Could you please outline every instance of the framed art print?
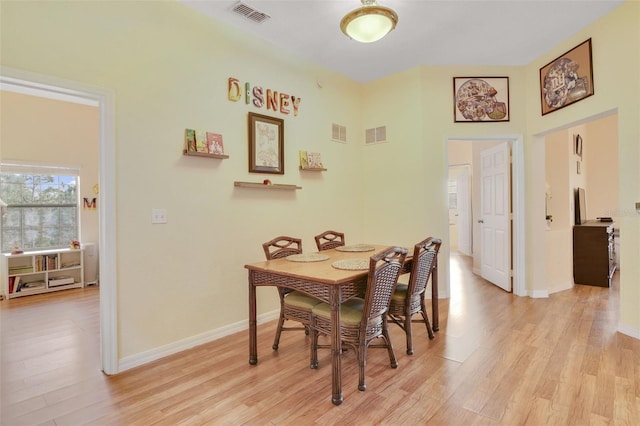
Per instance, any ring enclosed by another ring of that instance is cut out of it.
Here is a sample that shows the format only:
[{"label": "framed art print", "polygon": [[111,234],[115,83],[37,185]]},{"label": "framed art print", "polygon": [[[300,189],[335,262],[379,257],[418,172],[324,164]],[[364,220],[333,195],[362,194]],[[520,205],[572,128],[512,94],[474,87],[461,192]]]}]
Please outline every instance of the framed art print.
[{"label": "framed art print", "polygon": [[509,121],[509,77],[453,77],[454,99],[454,122],[490,122]]},{"label": "framed art print", "polygon": [[542,115],[558,110],[581,100],[594,94],[591,39],[590,38],[549,63],[540,69],[540,83],[541,109]]},{"label": "framed art print", "polygon": [[249,173],[261,173],[284,174],[284,120],[250,112],[248,116],[249,160]]}]

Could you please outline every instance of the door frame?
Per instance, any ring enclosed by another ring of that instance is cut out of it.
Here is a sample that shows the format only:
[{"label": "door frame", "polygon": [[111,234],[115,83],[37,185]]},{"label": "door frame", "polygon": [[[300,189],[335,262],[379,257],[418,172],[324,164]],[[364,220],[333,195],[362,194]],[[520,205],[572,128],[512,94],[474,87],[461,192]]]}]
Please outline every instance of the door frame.
[{"label": "door frame", "polygon": [[[449,162],[448,147],[449,141],[491,142],[504,141],[510,143],[512,160],[512,173],[511,196],[513,209],[512,214],[512,242],[513,294],[519,296],[530,296],[525,286],[526,269],[525,242],[525,204],[524,141],[523,134],[501,134],[503,135],[463,136],[452,135],[445,137],[445,163],[447,167],[444,168],[445,177],[448,181],[448,166]],[[450,273],[445,280],[446,284],[445,297],[450,297]],[[444,247],[447,261],[451,255],[448,243]],[[448,203],[444,202],[445,206],[448,215]],[[447,229],[447,237],[450,238]]]},{"label": "door frame", "polygon": [[0,66],[0,83],[16,85],[28,90],[44,91],[53,98],[61,96],[69,96],[97,103],[99,110],[99,199],[98,207],[99,221],[99,254],[100,276],[99,294],[101,363],[103,372],[109,375],[118,373],[117,318],[116,251],[116,201],[115,192],[116,188],[115,145],[115,94],[113,90],[92,86],[81,83],[2,66]]}]

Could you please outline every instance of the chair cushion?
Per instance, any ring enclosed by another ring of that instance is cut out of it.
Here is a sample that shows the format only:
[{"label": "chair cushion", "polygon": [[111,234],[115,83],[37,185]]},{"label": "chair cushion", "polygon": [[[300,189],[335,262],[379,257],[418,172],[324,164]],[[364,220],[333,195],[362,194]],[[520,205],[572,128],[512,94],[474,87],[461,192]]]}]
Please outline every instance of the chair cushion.
[{"label": "chair cushion", "polygon": [[398,283],[394,292],[392,296],[392,301],[400,302],[404,302],[404,300],[406,300],[408,288],[408,284],[404,284]]},{"label": "chair cushion", "polygon": [[286,305],[294,306],[300,308],[311,310],[313,307],[321,302],[320,300],[297,291],[292,291],[285,296],[284,301]]},{"label": "chair cushion", "polygon": [[[341,314],[340,318],[342,323],[351,324],[359,324],[362,319],[364,304],[364,300],[360,298],[353,298],[346,301],[341,304]],[[331,319],[331,309],[329,304],[323,302],[313,307],[312,311],[314,315],[320,316],[327,319]]]}]

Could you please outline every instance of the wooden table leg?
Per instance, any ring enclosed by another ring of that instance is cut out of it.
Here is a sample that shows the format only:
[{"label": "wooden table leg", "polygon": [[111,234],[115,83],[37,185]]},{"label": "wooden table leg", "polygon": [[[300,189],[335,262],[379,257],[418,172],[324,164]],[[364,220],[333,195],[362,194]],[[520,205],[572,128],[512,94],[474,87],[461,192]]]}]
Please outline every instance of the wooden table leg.
[{"label": "wooden table leg", "polygon": [[248,285],[249,295],[249,365],[255,365],[258,363],[257,354],[257,335],[256,302],[256,287],[254,284],[254,272],[249,270],[249,281]]},{"label": "wooden table leg", "polygon": [[439,331],[439,317],[438,294],[438,274],[437,255],[434,259],[434,267],[432,273],[432,331]]},{"label": "wooden table leg", "polygon": [[335,405],[340,405],[343,401],[341,386],[341,344],[340,321],[340,287],[336,285],[331,288],[330,296],[331,318],[332,324],[331,343],[332,365],[332,403]]}]

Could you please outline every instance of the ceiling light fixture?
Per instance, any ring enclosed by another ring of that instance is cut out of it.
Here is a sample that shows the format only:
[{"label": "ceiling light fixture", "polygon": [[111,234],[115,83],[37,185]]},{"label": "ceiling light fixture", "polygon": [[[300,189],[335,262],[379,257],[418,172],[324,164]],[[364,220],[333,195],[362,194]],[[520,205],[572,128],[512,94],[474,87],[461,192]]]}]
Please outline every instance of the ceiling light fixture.
[{"label": "ceiling light fixture", "polygon": [[364,43],[374,42],[379,40],[396,27],[398,19],[396,12],[389,8],[377,5],[376,0],[361,0],[362,4],[361,8],[354,10],[345,15],[341,21],[340,26],[343,33],[354,40]]}]

